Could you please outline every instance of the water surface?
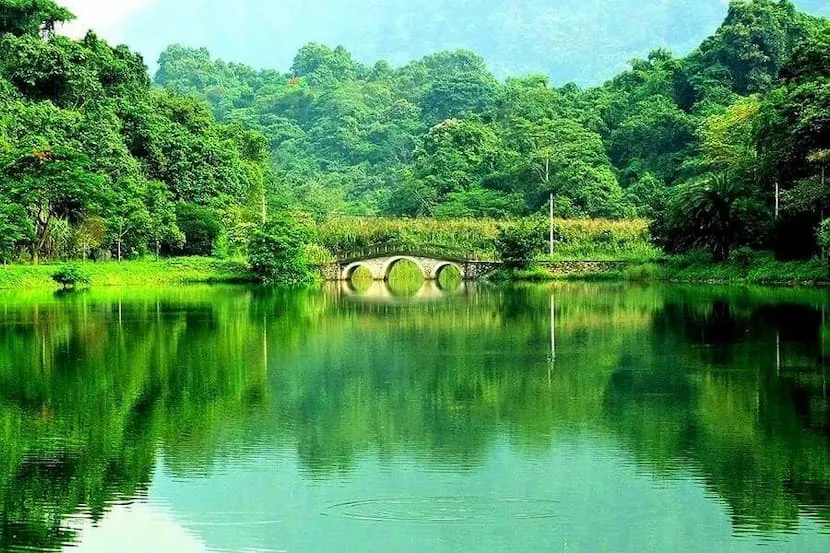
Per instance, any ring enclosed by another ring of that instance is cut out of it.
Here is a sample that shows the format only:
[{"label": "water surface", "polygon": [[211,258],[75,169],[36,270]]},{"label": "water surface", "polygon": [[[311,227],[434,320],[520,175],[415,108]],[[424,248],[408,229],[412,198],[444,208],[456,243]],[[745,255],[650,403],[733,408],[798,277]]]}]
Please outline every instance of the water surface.
[{"label": "water surface", "polygon": [[0,551],[335,552],[665,552],[830,552],[830,423],[825,357],[830,341],[827,291],[573,284],[512,288],[468,287],[449,292],[434,284],[404,294],[376,284],[359,290],[347,285],[322,291],[289,292],[243,287],[199,287],[151,290],[101,290],[62,296],[39,293],[0,294]]}]

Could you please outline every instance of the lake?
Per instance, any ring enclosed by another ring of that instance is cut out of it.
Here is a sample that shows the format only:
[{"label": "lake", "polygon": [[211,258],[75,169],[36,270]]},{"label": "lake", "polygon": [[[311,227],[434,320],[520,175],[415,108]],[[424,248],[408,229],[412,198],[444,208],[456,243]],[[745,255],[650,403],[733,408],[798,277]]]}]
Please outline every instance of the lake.
[{"label": "lake", "polygon": [[130,290],[104,289],[66,295],[35,292],[0,293],[0,550],[107,552],[515,552],[830,552],[830,415],[827,380],[830,293],[825,290],[664,286],[582,283],[519,287],[463,286],[450,292],[434,284],[402,293],[378,283],[358,290],[348,285],[293,292],[241,286]]}]

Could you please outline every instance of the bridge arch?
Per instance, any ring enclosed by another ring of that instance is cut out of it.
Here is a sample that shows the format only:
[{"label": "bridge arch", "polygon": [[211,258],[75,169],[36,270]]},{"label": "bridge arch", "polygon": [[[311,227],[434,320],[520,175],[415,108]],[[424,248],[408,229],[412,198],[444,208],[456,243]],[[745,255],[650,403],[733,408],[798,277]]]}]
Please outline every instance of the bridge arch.
[{"label": "bridge arch", "polygon": [[437,281],[443,271],[449,268],[455,268],[463,279],[464,275],[464,271],[463,267],[459,264],[455,262],[447,261],[437,261],[432,269],[432,272],[429,279]]},{"label": "bridge arch", "polygon": [[370,262],[358,261],[347,265],[341,270],[340,280],[345,281],[351,281],[354,274],[360,267],[367,269],[374,281],[381,280],[381,276],[377,274],[377,267],[374,267]]},{"label": "bridge arch", "polygon": [[461,275],[462,280],[474,280],[496,269],[502,264],[498,261],[482,261],[477,259],[461,258],[455,258],[450,255],[421,253],[400,249],[396,251],[391,248],[375,248],[374,251],[361,252],[339,259],[330,265],[326,265],[324,277],[330,280],[351,280],[355,271],[360,267],[365,267],[371,275],[373,280],[378,281],[388,280],[389,273],[394,265],[404,259],[415,263],[425,281],[436,281],[440,276],[441,272],[449,267],[455,267]]},{"label": "bridge arch", "polygon": [[415,265],[419,270],[424,280],[431,280],[431,276],[429,270],[425,265],[424,259],[417,259],[411,256],[405,255],[399,255],[397,256],[393,256],[385,260],[381,273],[381,280],[388,280],[392,269],[395,265],[403,261],[407,261]]}]

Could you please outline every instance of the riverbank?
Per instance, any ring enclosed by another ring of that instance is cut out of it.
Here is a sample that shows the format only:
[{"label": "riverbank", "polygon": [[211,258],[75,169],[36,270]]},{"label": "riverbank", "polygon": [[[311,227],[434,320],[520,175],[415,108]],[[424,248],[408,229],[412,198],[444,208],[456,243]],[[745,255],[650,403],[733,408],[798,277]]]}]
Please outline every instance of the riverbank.
[{"label": "riverbank", "polygon": [[495,281],[516,281],[535,282],[559,280],[594,281],[669,282],[711,284],[811,285],[830,285],[830,269],[825,261],[818,259],[795,261],[777,261],[771,254],[761,253],[745,259],[716,263],[705,255],[695,254],[676,256],[650,261],[635,260],[591,261],[546,261],[524,270],[500,271],[491,278]]},{"label": "riverbank", "polygon": [[[704,256],[692,254],[653,260],[628,260],[622,259],[600,260],[545,260],[526,270],[501,270],[487,279],[496,282],[592,281],[667,282],[713,284],[822,285],[830,285],[830,272],[826,263],[818,259],[803,261],[777,261],[767,254],[760,254],[743,263],[736,262],[714,263]],[[115,262],[74,262],[90,279],[90,287],[126,287],[185,284],[216,284],[251,283],[259,281],[243,261],[197,257]],[[66,264],[53,263],[40,265],[14,264],[0,267],[0,290],[27,289],[58,289],[51,276]]]},{"label": "riverbank", "polygon": [[[114,262],[73,262],[72,265],[77,266],[89,277],[91,287],[140,286],[174,284],[224,283],[241,283],[256,282],[255,277],[244,262],[200,257]],[[57,286],[50,276],[65,265],[60,263],[39,265],[15,264],[0,267],[0,289],[56,289]]]}]

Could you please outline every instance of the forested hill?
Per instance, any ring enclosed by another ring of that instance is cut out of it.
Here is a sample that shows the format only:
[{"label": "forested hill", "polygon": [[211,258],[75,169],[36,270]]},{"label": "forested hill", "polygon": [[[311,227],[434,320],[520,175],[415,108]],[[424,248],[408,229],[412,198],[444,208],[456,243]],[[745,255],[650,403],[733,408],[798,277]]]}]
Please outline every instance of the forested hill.
[{"label": "forested hill", "polygon": [[[173,46],[161,55],[156,82],[171,91],[206,98],[218,119],[261,131],[267,138],[286,202],[298,203],[322,218],[334,213],[507,217],[536,213],[552,191],[556,196],[559,216],[617,217],[663,213],[668,192],[723,167],[726,158],[759,153],[752,128],[762,121],[759,111],[771,122],[779,114],[770,112],[786,93],[780,73],[799,48],[821,48],[828,29],[828,20],[806,15],[785,0],[733,1],[723,25],[688,56],[679,58],[657,49],[603,86],[582,90],[575,86],[552,87],[545,76],[497,79],[478,55],[468,51],[438,53],[396,69],[382,61],[370,66],[358,63],[346,49],[310,44],[300,49],[289,72],[257,71],[247,66],[214,61],[207,51]],[[769,158],[765,167],[770,168],[779,161]]]},{"label": "forested hill", "polygon": [[[166,44],[176,43],[207,48],[218,56],[258,67],[288,68],[295,53],[306,42],[342,45],[364,64],[383,58],[397,67],[438,51],[468,49],[479,53],[498,77],[536,73],[548,75],[557,86],[571,81],[583,85],[596,85],[620,71],[631,58],[644,56],[651,50],[662,46],[682,56],[690,52],[720,24],[726,14],[727,0],[279,0],[247,0],[231,2],[220,0],[156,1],[133,17],[121,38],[153,61]],[[826,0],[795,0],[797,7],[814,15],[830,16],[830,3]]]}]

